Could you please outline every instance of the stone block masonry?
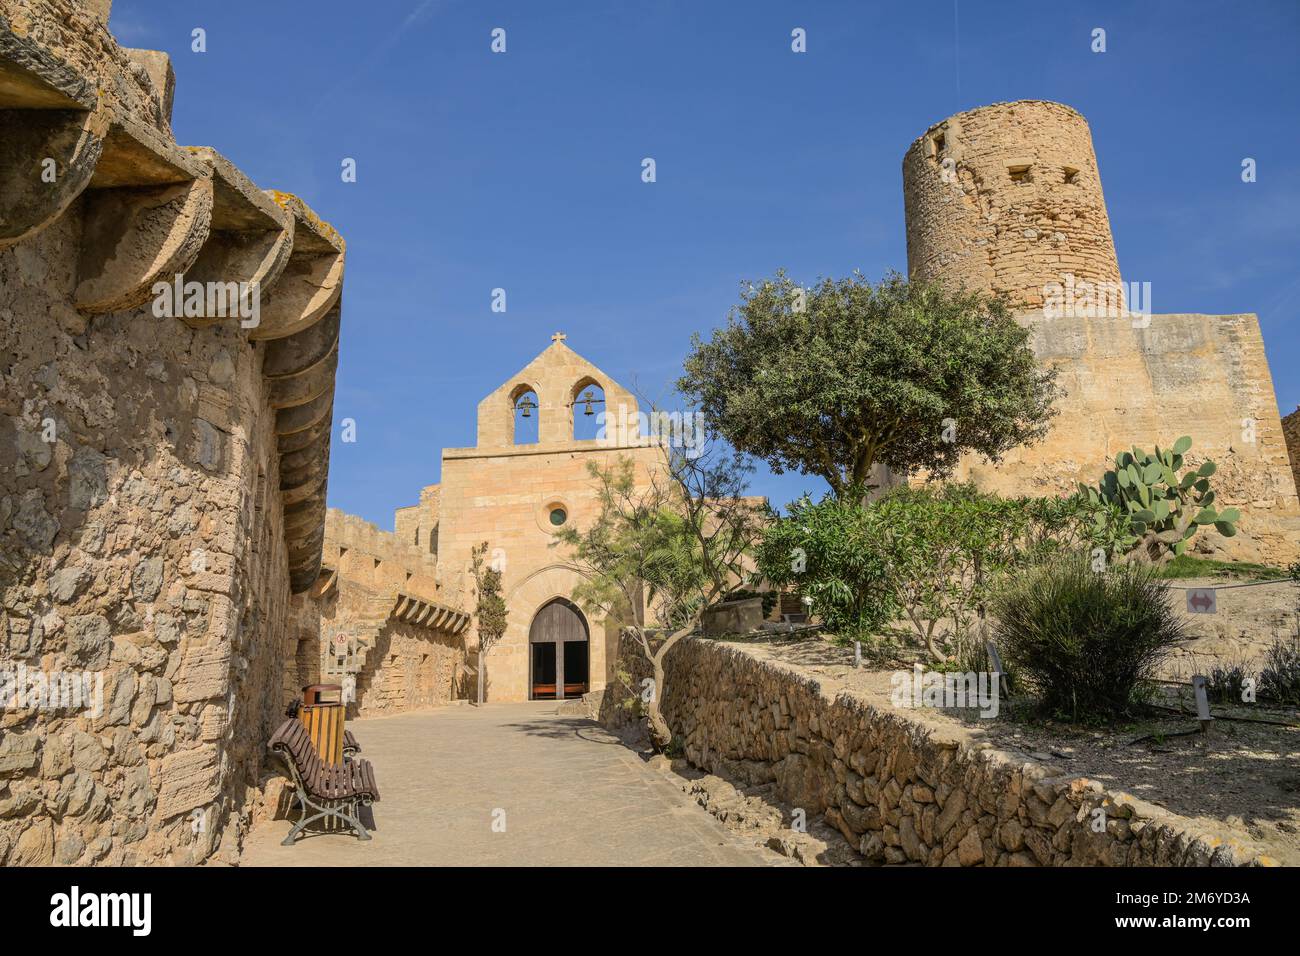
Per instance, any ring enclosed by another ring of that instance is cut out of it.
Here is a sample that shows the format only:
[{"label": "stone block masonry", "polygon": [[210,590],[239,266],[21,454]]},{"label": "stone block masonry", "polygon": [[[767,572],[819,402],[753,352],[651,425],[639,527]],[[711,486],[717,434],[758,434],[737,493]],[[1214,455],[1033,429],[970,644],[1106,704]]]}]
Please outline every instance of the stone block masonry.
[{"label": "stone block masonry", "polygon": [[[1239,507],[1244,516],[1233,539],[1208,532],[1198,536],[1197,547],[1216,557],[1286,564],[1300,557],[1300,504],[1256,315],[1153,314],[1152,298],[1162,299],[1164,290],[1143,285],[1140,301],[1122,281],[1088,122],[1062,103],[1027,100],[991,105],[958,114],[932,126],[907,149],[902,165],[910,276],[1004,296],[1018,321],[1033,328],[1032,347],[1042,365],[1056,368],[1061,391],[1050,433],[1037,445],[1014,449],[996,464],[968,455],[956,476],[1002,494],[1039,495],[1072,492],[1079,482],[1096,483],[1116,453],[1192,435],[1194,461],[1212,458],[1220,468],[1214,482],[1220,505]],[[963,410],[951,409],[960,430]]]},{"label": "stone block masonry", "polygon": [[358,517],[331,508],[327,515],[322,575],[308,595],[292,630],[294,637],[284,655],[293,662],[286,670],[285,698],[295,698],[303,684],[339,683],[349,692],[348,718],[427,708],[470,697],[465,636],[471,619],[463,604],[471,598],[464,575],[438,572],[436,556],[411,543],[409,538],[385,531]]},{"label": "stone block masonry", "polygon": [[[296,603],[320,571],[344,244],[333,230],[293,195],[262,192],[214,149],[178,147],[171,132],[172,75],[165,54],[121,49],[104,28],[110,4],[0,0],[0,374],[0,668],[44,674],[90,671],[102,678],[102,708],[0,705],[0,864],[196,864],[215,854],[234,860],[271,731],[283,707],[285,633]],[[153,308],[156,283],[172,286],[178,273],[190,280],[256,284],[261,318],[255,325],[229,315],[158,316]]]},{"label": "stone block masonry", "polygon": [[1039,444],[1015,448],[997,465],[971,455],[961,462],[957,477],[971,479],[983,488],[1005,494],[1059,495],[1072,492],[1079,482],[1096,484],[1117,452],[1136,446],[1149,450],[1156,441],[1169,444],[1185,433],[1195,440],[1187,460],[1194,465],[1211,458],[1218,465],[1213,481],[1219,507],[1238,506],[1243,514],[1239,535],[1227,539],[1210,530],[1197,536],[1193,546],[1212,556],[1285,565],[1300,558],[1300,503],[1257,318],[1253,315],[1154,315],[1145,329],[1111,317],[1032,319],[1032,348],[1041,361],[1056,368],[1063,393],[1048,436]]},{"label": "stone block masonry", "polygon": [[1300,490],[1300,408],[1281,419],[1281,424],[1292,472],[1296,487]]},{"label": "stone block masonry", "polygon": [[[1014,754],[976,747],[953,728],[915,712],[902,712],[847,689],[836,691],[794,666],[765,657],[760,648],[688,638],[667,654],[663,706],[669,724],[682,738],[689,763],[743,786],[774,782],[780,799],[805,811],[809,822],[820,815],[870,862],[938,866],[1221,866],[1276,865],[1256,849],[1200,828],[1193,822],[1082,777],[1053,777],[1045,767]],[[620,645],[620,668],[637,690],[650,671],[637,644],[625,636]],[[616,680],[607,687],[600,718],[612,726],[627,721],[627,686]]]},{"label": "stone block masonry", "polygon": [[1044,305],[1044,287],[1067,271],[1086,282],[1119,284],[1120,274],[1090,131],[1086,120],[1070,107],[1054,102],[1028,100],[989,106],[958,114],[933,126],[912,144],[902,161],[909,269],[916,279],[949,281],[974,289],[1005,292],[1016,308],[1035,309]]},{"label": "stone block masonry", "polygon": [[[567,345],[561,336],[478,404],[476,447],[442,449],[441,484],[421,492],[420,504],[397,512],[395,525],[407,540],[435,541],[439,575],[463,574],[470,564],[472,549],[487,541],[490,561],[498,561],[507,613],[507,632],[486,657],[487,699],[494,702],[530,700],[533,688],[532,624],[541,610],[554,600],[571,598],[582,577],[556,539],[555,515],[564,524],[587,529],[599,513],[599,494],[587,466],[611,467],[630,460],[637,488],[645,488],[663,468],[663,449],[640,440],[637,397]],[[591,690],[605,686],[616,654],[619,622],[589,609],[582,612],[588,629],[587,672]],[[606,422],[630,421],[626,431],[607,426],[604,438],[574,439],[574,422],[581,406],[580,397],[590,387],[603,392]],[[537,396],[538,442],[515,442],[515,402],[529,392]],[[472,650],[477,652],[477,633],[468,635]]]}]

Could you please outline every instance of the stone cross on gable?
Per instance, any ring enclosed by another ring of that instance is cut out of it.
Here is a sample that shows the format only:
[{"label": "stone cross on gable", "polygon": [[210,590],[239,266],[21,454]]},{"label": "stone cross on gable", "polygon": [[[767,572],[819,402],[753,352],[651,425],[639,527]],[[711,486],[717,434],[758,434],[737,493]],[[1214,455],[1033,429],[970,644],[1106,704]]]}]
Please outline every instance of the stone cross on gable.
[{"label": "stone cross on gable", "polygon": [[551,340],[556,343],[560,343],[568,337],[563,333],[558,331],[551,336]]}]

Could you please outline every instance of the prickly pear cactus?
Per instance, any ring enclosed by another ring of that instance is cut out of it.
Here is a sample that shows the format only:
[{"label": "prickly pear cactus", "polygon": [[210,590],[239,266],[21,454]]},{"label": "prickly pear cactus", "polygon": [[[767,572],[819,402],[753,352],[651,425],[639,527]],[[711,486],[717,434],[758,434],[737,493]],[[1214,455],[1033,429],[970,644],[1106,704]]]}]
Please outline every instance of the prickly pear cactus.
[{"label": "prickly pear cactus", "polygon": [[1185,552],[1192,537],[1202,528],[1211,524],[1225,537],[1235,536],[1240,515],[1237,508],[1217,509],[1209,479],[1217,471],[1214,461],[1206,461],[1197,468],[1183,472],[1184,456],[1193,443],[1191,437],[1183,436],[1168,450],[1156,446],[1152,455],[1136,447],[1115,457],[1115,467],[1105,473],[1098,487],[1080,485],[1080,492],[1094,511],[1094,539],[1113,554],[1163,562]]}]

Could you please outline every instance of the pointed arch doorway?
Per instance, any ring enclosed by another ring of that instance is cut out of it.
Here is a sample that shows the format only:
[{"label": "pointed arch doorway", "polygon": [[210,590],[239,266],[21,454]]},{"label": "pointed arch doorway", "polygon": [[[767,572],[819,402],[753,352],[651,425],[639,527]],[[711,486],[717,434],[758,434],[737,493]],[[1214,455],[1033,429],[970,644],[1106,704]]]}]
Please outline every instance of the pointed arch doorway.
[{"label": "pointed arch doorway", "polygon": [[530,700],[555,700],[581,696],[589,690],[589,632],[586,620],[575,604],[562,598],[556,598],[541,607],[531,623],[529,637],[530,671],[529,678]]}]

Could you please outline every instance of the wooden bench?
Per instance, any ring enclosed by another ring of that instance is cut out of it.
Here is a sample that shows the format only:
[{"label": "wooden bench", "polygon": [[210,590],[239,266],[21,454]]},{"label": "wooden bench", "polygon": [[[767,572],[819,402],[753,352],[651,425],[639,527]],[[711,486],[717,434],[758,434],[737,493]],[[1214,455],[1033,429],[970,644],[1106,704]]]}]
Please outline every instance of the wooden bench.
[{"label": "wooden bench", "polygon": [[299,832],[315,820],[334,819],[342,821],[362,840],[370,840],[371,836],[360,821],[357,807],[378,802],[380,798],[371,764],[365,759],[349,759],[338,765],[326,764],[314,748],[307,730],[296,717],[291,717],[277,729],[269,744],[270,749],[279,755],[288,768],[300,801],[302,815],[281,844],[292,846]]}]

